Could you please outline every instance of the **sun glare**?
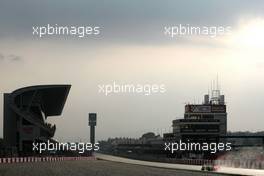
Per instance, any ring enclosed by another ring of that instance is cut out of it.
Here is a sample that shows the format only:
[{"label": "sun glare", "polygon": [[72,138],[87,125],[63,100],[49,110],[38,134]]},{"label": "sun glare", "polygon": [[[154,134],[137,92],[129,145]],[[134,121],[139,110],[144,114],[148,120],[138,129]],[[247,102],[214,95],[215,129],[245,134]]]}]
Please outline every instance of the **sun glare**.
[{"label": "sun glare", "polygon": [[251,20],[247,22],[242,22],[240,26],[238,31],[233,35],[232,39],[233,45],[234,43],[237,47],[238,46],[249,49],[264,49],[264,19],[254,19],[256,20]]}]

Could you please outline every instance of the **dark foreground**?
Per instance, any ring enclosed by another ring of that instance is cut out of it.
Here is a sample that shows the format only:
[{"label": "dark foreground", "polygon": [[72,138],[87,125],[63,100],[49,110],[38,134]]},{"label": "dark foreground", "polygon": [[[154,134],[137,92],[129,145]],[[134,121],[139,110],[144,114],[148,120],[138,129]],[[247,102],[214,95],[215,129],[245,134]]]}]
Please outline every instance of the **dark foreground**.
[{"label": "dark foreground", "polygon": [[204,175],[202,176],[209,175],[207,176],[221,175],[219,174],[211,174],[207,173],[177,170],[165,169],[143,166],[133,165],[107,161],[97,160],[92,161],[71,161],[51,162],[29,163],[7,164],[0,164],[0,176],[61,176],[197,176]]}]

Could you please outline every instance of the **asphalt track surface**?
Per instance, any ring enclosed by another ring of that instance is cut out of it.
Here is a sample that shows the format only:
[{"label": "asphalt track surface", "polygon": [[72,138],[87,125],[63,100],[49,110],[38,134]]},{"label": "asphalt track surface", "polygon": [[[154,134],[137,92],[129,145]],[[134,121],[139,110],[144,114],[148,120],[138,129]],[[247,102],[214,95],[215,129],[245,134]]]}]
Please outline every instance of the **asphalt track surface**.
[{"label": "asphalt track surface", "polygon": [[23,163],[0,164],[0,176],[210,176],[225,175],[221,174],[204,172],[189,171],[183,170],[168,169],[145,166],[108,161],[102,160],[81,160],[77,161],[71,161],[49,162]]},{"label": "asphalt track surface", "polygon": [[[196,165],[173,164],[166,163],[152,162],[136,160],[119,157],[109,155],[101,154],[97,153],[96,155],[97,159],[100,159],[109,161],[125,163],[130,164],[134,164],[144,166],[148,166],[160,168],[175,169],[179,171],[180,170],[197,171],[196,173],[201,171],[202,166]],[[264,176],[264,170],[250,169],[238,168],[226,167],[220,166],[220,168],[216,171],[213,173],[219,173],[219,175],[222,174],[233,175],[238,176],[236,175],[253,176],[251,175],[258,176]]]}]

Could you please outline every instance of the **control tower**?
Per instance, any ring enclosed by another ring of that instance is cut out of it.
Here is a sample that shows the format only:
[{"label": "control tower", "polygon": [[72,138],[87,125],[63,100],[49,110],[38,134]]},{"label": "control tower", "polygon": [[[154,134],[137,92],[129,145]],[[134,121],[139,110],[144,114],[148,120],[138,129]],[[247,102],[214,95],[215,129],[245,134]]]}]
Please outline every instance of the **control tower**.
[{"label": "control tower", "polygon": [[97,114],[95,113],[89,113],[89,119],[90,133],[90,143],[94,145],[95,143],[95,129],[97,117]]}]

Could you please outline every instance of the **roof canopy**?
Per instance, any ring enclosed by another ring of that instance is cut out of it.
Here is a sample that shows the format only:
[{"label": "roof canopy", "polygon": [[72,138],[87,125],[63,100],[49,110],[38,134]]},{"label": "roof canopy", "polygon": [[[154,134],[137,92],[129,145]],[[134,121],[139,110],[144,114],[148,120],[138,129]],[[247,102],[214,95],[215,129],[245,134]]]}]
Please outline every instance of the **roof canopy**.
[{"label": "roof canopy", "polygon": [[28,94],[36,92],[41,94],[42,96],[41,102],[42,106],[42,109],[46,115],[47,116],[56,116],[61,115],[63,109],[68,95],[71,87],[71,85],[40,85],[36,86],[32,86],[19,89],[12,92],[12,96],[15,98],[18,96],[23,95],[21,96]]}]

